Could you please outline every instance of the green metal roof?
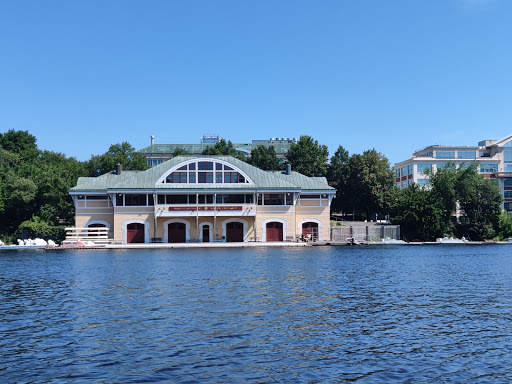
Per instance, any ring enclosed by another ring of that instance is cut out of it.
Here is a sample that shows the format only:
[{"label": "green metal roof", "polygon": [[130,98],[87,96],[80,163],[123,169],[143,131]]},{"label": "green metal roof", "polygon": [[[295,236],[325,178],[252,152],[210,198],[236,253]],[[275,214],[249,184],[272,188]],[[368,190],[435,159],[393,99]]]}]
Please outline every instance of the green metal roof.
[{"label": "green metal roof", "polygon": [[[334,188],[329,187],[325,178],[311,178],[295,172],[290,175],[286,175],[280,172],[270,172],[264,171],[247,163],[230,156],[178,156],[145,171],[122,171],[120,176],[112,172],[98,177],[83,177],[79,179],[76,187],[71,188],[70,192],[81,193],[95,191],[120,190],[139,190],[144,189],[149,190],[226,190],[283,190],[298,191],[302,190],[323,191],[334,191]],[[222,160],[231,164],[247,175],[255,184],[241,183],[185,183],[181,184],[157,183],[160,178],[172,168],[183,162],[196,159]]]}]

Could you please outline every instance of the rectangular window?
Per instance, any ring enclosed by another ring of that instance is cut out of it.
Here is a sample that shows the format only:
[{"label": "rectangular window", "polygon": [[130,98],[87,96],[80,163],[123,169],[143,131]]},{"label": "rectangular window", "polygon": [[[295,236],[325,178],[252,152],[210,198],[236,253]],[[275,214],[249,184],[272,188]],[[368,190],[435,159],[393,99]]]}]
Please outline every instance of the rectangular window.
[{"label": "rectangular window", "polygon": [[418,163],[417,166],[417,172],[420,173],[424,173],[425,170],[427,170],[431,171],[432,169],[432,164],[430,163]]},{"label": "rectangular window", "polygon": [[166,195],[159,195],[161,194],[157,195],[157,203],[160,205],[164,205],[166,200]]},{"label": "rectangular window", "polygon": [[198,172],[198,182],[201,183],[213,183],[213,172]]},{"label": "rectangular window", "polygon": [[476,151],[458,151],[457,154],[457,158],[460,159],[476,159]]},{"label": "rectangular window", "polygon": [[453,151],[436,151],[436,158],[443,159],[454,159],[455,157],[455,152]]},{"label": "rectangular window", "polygon": [[167,204],[171,205],[172,204],[187,204],[187,195],[167,195]]},{"label": "rectangular window", "polygon": [[401,174],[402,176],[406,176],[407,174],[407,167],[402,167],[401,170]]},{"label": "rectangular window", "polygon": [[125,205],[128,206],[146,206],[146,201],[147,195],[145,194],[126,194],[125,197]]},{"label": "rectangular window", "polygon": [[196,173],[194,172],[190,172],[189,175],[189,183],[196,183]]},{"label": "rectangular window", "polygon": [[148,206],[154,206],[154,198],[153,194],[148,194]]},{"label": "rectangular window", "polygon": [[407,181],[405,181],[401,183],[401,188],[403,188],[403,189],[407,188]]},{"label": "rectangular window", "polygon": [[400,178],[400,169],[396,169],[395,172],[396,174],[396,178]]},{"label": "rectangular window", "polygon": [[[222,172],[216,172],[215,175],[216,179],[216,183],[222,183]],[[218,163],[217,164],[218,166]]]},{"label": "rectangular window", "polygon": [[213,204],[213,195],[199,195],[198,198],[198,203],[201,204]]},{"label": "rectangular window", "polygon": [[262,194],[258,194],[257,197],[257,205],[261,205],[259,206],[263,205],[262,198]]},{"label": "rectangular window", "polygon": [[286,196],[286,205],[293,205],[293,193],[287,193]]},{"label": "rectangular window", "polygon": [[222,164],[220,163],[216,163],[216,168],[214,169],[218,170],[222,170]]},{"label": "rectangular window", "polygon": [[189,200],[189,204],[196,204],[196,195],[190,195],[188,196]]},{"label": "rectangular window", "polygon": [[196,168],[196,163],[190,163],[189,166],[189,170],[195,170]]},{"label": "rectangular window", "polygon": [[223,198],[224,203],[229,204],[243,204],[244,202],[245,195],[241,194],[225,194]]},{"label": "rectangular window", "polygon": [[245,197],[245,202],[248,204],[252,204],[253,202],[254,195],[252,194],[246,194]]},{"label": "rectangular window", "polygon": [[418,185],[423,186],[429,185],[429,179],[418,179],[417,182]]},{"label": "rectangular window", "polygon": [[198,169],[201,170],[213,170],[213,162],[198,162]]},{"label": "rectangular window", "polygon": [[496,163],[482,163],[480,166],[480,172],[483,173],[493,173],[498,172],[498,164]]},{"label": "rectangular window", "polygon": [[116,206],[124,206],[124,198],[123,194],[117,194],[116,197]]},{"label": "rectangular window", "polygon": [[504,187],[512,187],[512,178],[504,178]]},{"label": "rectangular window", "polygon": [[222,204],[223,199],[223,195],[219,194],[217,194],[216,197],[216,204]]},{"label": "rectangular window", "polygon": [[512,190],[508,190],[504,191],[504,198],[507,199],[512,199]]},{"label": "rectangular window", "polygon": [[264,205],[285,205],[285,203],[284,194],[264,194]]}]

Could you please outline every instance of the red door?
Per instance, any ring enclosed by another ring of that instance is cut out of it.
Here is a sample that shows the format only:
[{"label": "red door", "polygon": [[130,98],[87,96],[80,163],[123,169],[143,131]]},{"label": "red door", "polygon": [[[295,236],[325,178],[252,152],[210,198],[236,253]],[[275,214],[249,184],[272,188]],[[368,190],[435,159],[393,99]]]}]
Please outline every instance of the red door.
[{"label": "red door", "polygon": [[209,236],[209,227],[210,226],[207,225],[203,226],[203,242],[208,242],[210,241]]},{"label": "red door", "polygon": [[172,223],[168,225],[168,242],[171,243],[185,243],[186,241],[186,225],[182,223]]},{"label": "red door", "polygon": [[243,224],[239,222],[231,222],[226,225],[226,241],[229,242],[243,242]]},{"label": "red door", "polygon": [[144,233],[144,224],[136,223],[132,223],[127,225],[127,243],[144,243],[145,238]]},{"label": "red door", "polygon": [[283,241],[283,224],[278,222],[271,222],[266,224],[266,240],[270,242],[271,241]]},{"label": "red door", "polygon": [[318,223],[311,222],[307,222],[302,224],[302,232],[305,237],[309,237],[312,239],[318,239]]}]

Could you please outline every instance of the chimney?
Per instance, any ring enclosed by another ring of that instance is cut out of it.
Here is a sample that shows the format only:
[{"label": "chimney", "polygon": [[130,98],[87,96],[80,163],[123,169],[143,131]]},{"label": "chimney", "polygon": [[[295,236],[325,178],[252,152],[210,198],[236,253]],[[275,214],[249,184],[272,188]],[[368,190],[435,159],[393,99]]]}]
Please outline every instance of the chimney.
[{"label": "chimney", "polygon": [[120,175],[122,171],[122,166],[119,162],[116,166],[116,175]]},{"label": "chimney", "polygon": [[285,174],[287,175],[291,175],[291,164],[286,164],[285,167]]},{"label": "chimney", "polygon": [[151,145],[154,145],[154,135],[152,135],[151,138]]}]

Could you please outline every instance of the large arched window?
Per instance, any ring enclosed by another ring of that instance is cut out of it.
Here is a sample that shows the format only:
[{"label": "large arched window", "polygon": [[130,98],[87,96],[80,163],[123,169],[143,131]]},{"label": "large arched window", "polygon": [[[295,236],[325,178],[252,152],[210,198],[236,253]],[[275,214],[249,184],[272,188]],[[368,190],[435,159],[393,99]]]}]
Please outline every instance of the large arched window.
[{"label": "large arched window", "polygon": [[239,183],[254,184],[243,171],[224,161],[216,159],[208,159],[200,158],[181,163],[162,176],[156,184],[173,184],[182,183],[193,184],[208,184],[212,183],[219,184],[230,184]]}]

